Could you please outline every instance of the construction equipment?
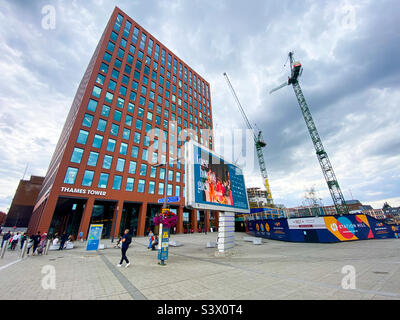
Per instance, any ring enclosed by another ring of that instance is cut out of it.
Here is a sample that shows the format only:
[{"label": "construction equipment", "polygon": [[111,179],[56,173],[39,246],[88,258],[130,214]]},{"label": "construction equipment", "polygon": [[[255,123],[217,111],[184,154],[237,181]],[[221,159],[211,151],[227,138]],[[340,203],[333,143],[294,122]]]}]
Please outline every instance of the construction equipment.
[{"label": "construction equipment", "polygon": [[224,75],[231,90],[236,102],[245,122],[248,129],[252,130],[256,149],[261,173],[266,190],[267,194],[267,204],[273,207],[273,200],[269,185],[269,182],[265,162],[262,147],[263,149],[266,145],[262,137],[262,133],[260,130],[256,131],[250,123],[239,100],[233,87],[226,73],[222,75]]},{"label": "construction equipment", "polygon": [[317,156],[330,192],[335,207],[338,214],[347,214],[349,211],[343,195],[340,188],[328,156],[323,146],[308,106],[305,99],[298,81],[298,79],[301,75],[303,70],[301,63],[293,60],[293,52],[289,52],[288,58],[290,61],[291,75],[285,83],[270,91],[270,94],[288,85],[292,85],[299,104],[311,138],[315,148]]}]

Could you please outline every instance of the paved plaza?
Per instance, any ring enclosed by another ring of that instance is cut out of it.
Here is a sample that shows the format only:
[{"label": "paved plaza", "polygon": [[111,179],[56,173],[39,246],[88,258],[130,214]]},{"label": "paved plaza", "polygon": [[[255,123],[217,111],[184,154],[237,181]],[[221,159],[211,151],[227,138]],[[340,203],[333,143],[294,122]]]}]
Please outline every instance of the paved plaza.
[{"label": "paved plaza", "polygon": [[[206,234],[174,235],[170,238],[184,245],[177,247],[170,247],[168,265],[160,266],[157,262],[157,251],[147,250],[148,239],[144,237],[134,238],[127,254],[132,263],[129,268],[116,268],[120,258],[120,250],[112,248],[109,240],[101,241],[110,247],[97,253],[85,253],[85,244],[75,242],[76,248],[66,251],[50,251],[48,255],[19,258],[19,251],[5,253],[4,259],[0,259],[0,299],[119,299],[225,300],[306,299],[400,299],[400,240],[394,239],[358,241],[331,244],[297,243],[283,242],[264,239],[260,246],[244,240],[245,233],[235,233],[236,246],[229,255],[215,257],[216,248],[206,248],[207,241],[216,241],[217,233]],[[355,271],[355,289],[343,289],[342,280],[348,273],[342,273],[344,266],[352,266]],[[49,267],[55,271],[55,289],[42,286]]]}]

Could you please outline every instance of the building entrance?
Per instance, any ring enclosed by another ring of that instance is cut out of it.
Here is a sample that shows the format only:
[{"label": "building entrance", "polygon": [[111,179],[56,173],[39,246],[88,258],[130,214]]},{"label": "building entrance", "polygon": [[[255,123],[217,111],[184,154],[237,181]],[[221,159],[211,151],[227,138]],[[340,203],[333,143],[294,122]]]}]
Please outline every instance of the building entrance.
[{"label": "building entrance", "polygon": [[57,203],[49,230],[49,234],[53,235],[56,233],[61,236],[64,232],[72,236],[76,239],[78,234],[79,227],[82,216],[83,210],[87,200],[85,199],[68,198],[60,197],[57,202]]},{"label": "building entrance", "polygon": [[123,209],[121,218],[121,222],[119,230],[119,236],[122,236],[125,230],[127,229],[131,230],[128,233],[135,237],[137,234],[137,230],[139,214],[140,204],[135,203],[131,203],[125,202],[123,206]]},{"label": "building entrance", "polygon": [[90,224],[103,224],[102,238],[110,238],[112,227],[113,218],[115,210],[117,203],[116,201],[110,201],[96,200],[94,203],[91,217]]}]

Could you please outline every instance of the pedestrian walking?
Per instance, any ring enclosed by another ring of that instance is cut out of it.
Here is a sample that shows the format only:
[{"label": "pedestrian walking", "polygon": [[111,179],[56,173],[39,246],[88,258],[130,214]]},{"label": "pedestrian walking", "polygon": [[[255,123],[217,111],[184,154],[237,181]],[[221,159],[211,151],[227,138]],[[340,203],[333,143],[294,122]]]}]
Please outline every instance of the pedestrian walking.
[{"label": "pedestrian walking", "polygon": [[154,239],[154,235],[152,231],[150,229],[149,235],[148,233],[149,239],[149,243],[148,248],[149,250],[152,246],[152,243]]},{"label": "pedestrian walking", "polygon": [[40,232],[39,230],[36,235],[33,235],[33,247],[32,256],[34,255],[37,248],[40,242],[41,237]]},{"label": "pedestrian walking", "polygon": [[7,241],[11,238],[11,234],[9,230],[7,233],[3,235],[3,237],[1,247],[2,249],[4,242],[5,242],[7,246]]},{"label": "pedestrian walking", "polygon": [[120,263],[116,266],[121,267],[124,260],[128,264],[126,265],[126,269],[130,264],[130,263],[126,255],[126,253],[132,240],[132,238],[130,234],[129,233],[129,229],[126,229],[124,232],[124,236],[123,234],[122,239],[121,254],[122,254]]}]

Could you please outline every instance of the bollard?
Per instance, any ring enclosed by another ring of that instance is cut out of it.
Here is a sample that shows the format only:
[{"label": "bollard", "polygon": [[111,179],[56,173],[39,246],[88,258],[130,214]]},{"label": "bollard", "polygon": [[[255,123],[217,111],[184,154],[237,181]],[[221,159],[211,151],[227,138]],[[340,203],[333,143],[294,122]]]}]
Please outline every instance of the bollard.
[{"label": "bollard", "polygon": [[7,246],[7,241],[5,241],[3,247],[1,249],[1,258],[4,258],[4,256]]},{"label": "bollard", "polygon": [[47,242],[44,254],[47,255],[48,255],[48,253],[51,242],[50,240],[47,240]]},{"label": "bollard", "polygon": [[25,241],[23,245],[23,247],[21,251],[20,256],[21,259],[24,258],[25,254],[27,250],[27,242],[29,241]]}]

